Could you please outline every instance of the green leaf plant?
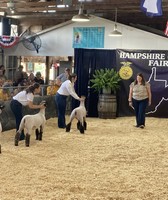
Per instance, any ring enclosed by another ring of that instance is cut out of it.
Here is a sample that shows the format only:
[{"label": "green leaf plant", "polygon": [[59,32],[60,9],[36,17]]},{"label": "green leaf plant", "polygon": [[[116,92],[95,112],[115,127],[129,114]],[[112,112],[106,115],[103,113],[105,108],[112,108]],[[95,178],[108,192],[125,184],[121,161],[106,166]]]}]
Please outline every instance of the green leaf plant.
[{"label": "green leaf plant", "polygon": [[120,90],[120,83],[121,79],[118,72],[114,69],[109,69],[105,68],[105,69],[94,70],[96,71],[94,72],[93,77],[90,81],[92,83],[91,88],[92,88],[96,89],[94,90],[100,93],[105,89],[108,90],[110,89],[113,94],[116,94],[116,92],[119,88]]}]

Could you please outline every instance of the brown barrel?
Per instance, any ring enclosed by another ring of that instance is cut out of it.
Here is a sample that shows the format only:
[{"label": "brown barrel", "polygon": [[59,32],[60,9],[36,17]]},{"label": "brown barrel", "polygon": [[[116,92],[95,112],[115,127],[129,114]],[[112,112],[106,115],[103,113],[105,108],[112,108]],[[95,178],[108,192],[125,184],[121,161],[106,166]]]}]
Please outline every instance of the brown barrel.
[{"label": "brown barrel", "polygon": [[116,118],[117,104],[116,100],[116,96],[115,95],[105,94],[101,94],[103,95],[99,95],[98,110],[98,114],[99,118],[107,119],[111,119]]}]

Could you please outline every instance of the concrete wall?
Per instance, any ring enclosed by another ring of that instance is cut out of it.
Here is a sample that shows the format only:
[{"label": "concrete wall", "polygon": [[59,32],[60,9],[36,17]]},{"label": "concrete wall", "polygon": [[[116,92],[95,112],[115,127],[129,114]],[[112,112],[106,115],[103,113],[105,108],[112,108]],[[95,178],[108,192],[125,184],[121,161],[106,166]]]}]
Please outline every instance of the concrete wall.
[{"label": "concrete wall", "polygon": [[[11,110],[10,105],[10,101],[6,101],[3,103],[5,106],[5,107],[0,115],[0,120],[2,124],[2,130],[4,131],[17,128],[16,127],[15,120],[15,118],[12,111]],[[35,104],[39,104],[42,100],[45,100],[47,104],[46,111],[46,119],[48,119],[54,117],[56,118],[56,121],[57,124],[57,120],[56,115],[57,117],[57,113],[54,100],[54,96],[42,96],[44,97],[39,96],[34,98],[34,102]],[[27,107],[23,107],[23,113],[24,115],[29,114],[34,114],[38,112],[39,110],[40,109],[34,110],[30,109]],[[67,109],[69,109],[68,107]]]}]

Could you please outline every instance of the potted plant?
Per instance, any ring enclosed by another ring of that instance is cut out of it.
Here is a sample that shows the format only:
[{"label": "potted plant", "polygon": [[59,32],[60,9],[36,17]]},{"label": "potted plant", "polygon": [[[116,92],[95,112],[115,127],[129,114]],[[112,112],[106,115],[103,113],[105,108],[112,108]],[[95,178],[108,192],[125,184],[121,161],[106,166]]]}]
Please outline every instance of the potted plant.
[{"label": "potted plant", "polygon": [[100,118],[116,118],[117,106],[116,95],[117,89],[118,91],[120,87],[120,83],[121,79],[118,72],[114,69],[108,69],[107,68],[103,69],[95,70],[95,74],[94,72],[93,77],[90,81],[92,83],[91,88],[94,88],[95,90],[95,91],[99,92],[98,110],[98,114]]}]

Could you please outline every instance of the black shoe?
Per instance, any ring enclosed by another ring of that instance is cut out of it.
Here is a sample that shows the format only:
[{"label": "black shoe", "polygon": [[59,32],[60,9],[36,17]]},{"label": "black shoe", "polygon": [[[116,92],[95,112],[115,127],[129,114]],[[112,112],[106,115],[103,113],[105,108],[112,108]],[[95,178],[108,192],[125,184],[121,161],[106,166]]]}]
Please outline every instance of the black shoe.
[{"label": "black shoe", "polygon": [[144,128],[144,125],[142,125],[138,126],[142,129]]},{"label": "black shoe", "polygon": [[138,125],[133,126],[138,128],[140,126]]}]

